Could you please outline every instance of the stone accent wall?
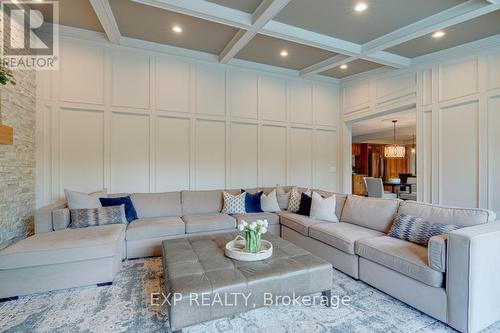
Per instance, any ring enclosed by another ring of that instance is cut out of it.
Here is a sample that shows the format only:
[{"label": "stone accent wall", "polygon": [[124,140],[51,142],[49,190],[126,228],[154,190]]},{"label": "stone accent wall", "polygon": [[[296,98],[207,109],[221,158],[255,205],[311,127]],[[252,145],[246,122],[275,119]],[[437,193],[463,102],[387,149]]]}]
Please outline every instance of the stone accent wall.
[{"label": "stone accent wall", "polygon": [[36,79],[34,71],[18,71],[14,73],[16,82],[15,86],[9,84],[0,88],[1,101],[0,112],[0,123],[14,128],[14,145],[0,145],[0,250],[15,241],[26,237],[33,232],[33,213],[35,205],[35,154],[36,92]]},{"label": "stone accent wall", "polygon": [[34,226],[33,221],[33,214],[35,206],[35,135],[36,113],[36,71],[14,71],[16,85],[0,86],[0,123],[12,127],[14,131],[14,145],[0,145],[0,249],[4,248],[17,240],[24,238],[33,233]]}]

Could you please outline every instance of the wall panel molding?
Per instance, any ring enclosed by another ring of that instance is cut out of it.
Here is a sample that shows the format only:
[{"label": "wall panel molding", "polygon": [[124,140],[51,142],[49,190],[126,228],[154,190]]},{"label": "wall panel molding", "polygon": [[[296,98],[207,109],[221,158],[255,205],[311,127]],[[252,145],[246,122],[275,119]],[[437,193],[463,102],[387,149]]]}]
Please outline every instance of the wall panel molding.
[{"label": "wall panel molding", "polygon": [[[407,69],[349,79],[341,86],[342,96],[342,119],[341,128],[349,132],[350,125],[355,121],[381,115],[415,103],[417,112],[418,198],[425,202],[448,205],[487,208],[500,213],[500,179],[496,171],[500,166],[500,138],[497,129],[500,124],[500,52],[497,47],[495,50],[482,50],[448,59],[437,58]],[[350,149],[349,140],[344,140],[342,150]],[[347,181],[348,168],[344,168],[343,180]],[[348,162],[342,161],[341,165],[346,166]],[[412,80],[416,72],[417,81]],[[346,159],[348,154],[341,155]]]},{"label": "wall panel molding", "polygon": [[[127,47],[63,38],[61,42],[65,55],[60,72],[37,73],[37,80],[43,83],[43,89],[38,89],[37,108],[40,133],[37,137],[37,172],[43,176],[43,181],[37,181],[37,205],[42,206],[63,197],[63,189],[67,187],[83,191],[92,191],[106,186],[111,192],[171,191],[185,189],[208,189],[236,187],[272,186],[279,183],[303,186],[315,186],[327,190],[339,190],[338,159],[339,88],[337,84],[331,84],[250,69],[237,69],[229,65],[210,64],[200,61]],[[94,83],[85,77],[75,85],[70,81],[79,70],[81,63],[95,64],[101,73]],[[71,151],[72,147],[82,147],[82,155]],[[301,161],[301,155],[310,159],[306,162]]]}]

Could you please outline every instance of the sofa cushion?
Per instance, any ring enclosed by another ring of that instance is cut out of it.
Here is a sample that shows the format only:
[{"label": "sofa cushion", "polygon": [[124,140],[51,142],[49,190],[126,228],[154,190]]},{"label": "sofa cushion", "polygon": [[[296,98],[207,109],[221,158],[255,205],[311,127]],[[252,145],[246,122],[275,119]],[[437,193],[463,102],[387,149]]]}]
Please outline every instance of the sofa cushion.
[{"label": "sofa cushion", "polygon": [[312,194],[310,193],[302,193],[301,196],[299,207],[298,211],[296,213],[300,215],[306,216],[310,216],[311,209],[312,203]]},{"label": "sofa cushion", "polygon": [[316,192],[312,192],[312,198],[311,207],[309,217],[317,219],[332,222],[339,222],[337,215],[335,213],[336,198],[335,195],[325,198]]},{"label": "sofa cushion", "polygon": [[182,216],[181,196],[181,192],[163,192],[161,193],[135,193],[130,196],[136,210],[138,218],[164,217],[167,216]]},{"label": "sofa cushion", "polygon": [[370,198],[355,196],[349,196],[346,201],[341,217],[340,221],[354,224],[386,233],[389,231],[399,206],[400,200],[388,199]]},{"label": "sofa cushion", "polygon": [[66,199],[69,209],[78,209],[97,208],[102,206],[99,200],[100,197],[107,197],[107,189],[102,190],[90,193],[84,193],[65,189],[64,191]]},{"label": "sofa cushion", "polygon": [[181,191],[182,215],[188,215],[209,214],[218,213],[221,211],[223,202],[222,194],[222,190],[215,190],[211,191]]},{"label": "sofa cushion", "polygon": [[424,219],[418,217],[414,217],[404,214],[398,214],[394,220],[393,224],[388,234],[388,236],[408,241],[427,247],[431,237],[444,234],[447,234],[452,231],[459,229],[460,227],[455,225],[439,224],[432,224]]},{"label": "sofa cushion", "polygon": [[263,212],[261,205],[261,198],[264,192],[262,191],[261,191],[254,193],[249,192],[243,189],[242,188],[241,193],[245,193],[246,191],[245,200],[245,211],[248,213],[259,213]]},{"label": "sofa cushion", "polygon": [[291,190],[289,187],[288,190],[284,187],[279,185],[276,186],[276,191],[278,203],[281,210],[285,210],[288,208],[290,195],[291,194]]},{"label": "sofa cushion", "polygon": [[273,189],[267,194],[264,192],[261,197],[261,207],[262,211],[267,212],[276,212],[281,211],[281,209],[277,200],[276,190],[274,189]]},{"label": "sofa cushion", "polygon": [[385,235],[381,232],[348,223],[321,223],[313,225],[309,229],[309,236],[315,239],[332,246],[340,250],[350,254],[355,254],[355,242],[361,239],[372,237],[382,236]]},{"label": "sofa cushion", "polygon": [[307,193],[305,194],[311,195],[311,193],[307,191],[300,192],[298,188],[294,187],[290,192],[289,199],[288,208],[287,210],[291,212],[295,213],[299,212],[302,193]]},{"label": "sofa cushion", "polygon": [[236,219],[226,214],[217,213],[215,214],[191,215],[186,215],[182,216],[182,220],[185,222],[186,228],[186,233],[196,233],[212,231],[228,229],[236,229]]},{"label": "sofa cushion", "polygon": [[182,235],[185,234],[185,225],[180,217],[153,217],[151,218],[147,218],[139,219],[128,225],[126,236],[126,240],[138,240],[156,238],[166,236]]},{"label": "sofa cushion", "polygon": [[70,227],[74,229],[92,227],[113,224],[127,224],[127,221],[125,213],[125,205],[121,204],[123,205],[96,208],[82,209],[70,209],[70,213],[71,219]]},{"label": "sofa cushion", "polygon": [[325,198],[332,197],[330,196],[335,195],[336,199],[336,202],[335,213],[338,218],[340,218],[346,201],[348,197],[348,195],[341,193],[337,193],[320,190],[313,190],[313,191],[318,193]]},{"label": "sofa cushion", "polygon": [[262,212],[264,213],[257,213],[237,214],[232,216],[236,219],[237,223],[239,223],[243,220],[249,223],[259,220],[267,220],[269,225],[278,225],[279,223],[279,216],[275,214],[266,212]]},{"label": "sofa cushion", "polygon": [[109,207],[113,206],[124,205],[125,211],[125,213],[128,223],[137,219],[137,213],[133,204],[130,198],[130,196],[123,196],[125,197],[109,198],[99,198],[100,201],[102,205],[102,207]]},{"label": "sofa cushion", "polygon": [[221,213],[226,214],[243,214],[246,212],[245,207],[245,202],[247,194],[246,192],[241,193],[236,195],[234,195],[225,191],[223,193],[223,198],[224,204]]},{"label": "sofa cushion", "polygon": [[110,257],[117,255],[122,256],[123,254],[117,252],[122,251],[126,228],[126,224],[114,224],[101,226],[76,229],[68,229],[45,233],[35,235],[22,240],[8,247],[0,252],[0,269],[13,269],[23,267],[57,264],[78,261]]},{"label": "sofa cushion", "polygon": [[443,273],[430,268],[428,264],[428,250],[426,247],[395,238],[385,236],[380,237],[368,238],[356,241],[355,250],[356,254],[362,257],[398,272],[430,286],[439,287],[443,285],[444,278]]},{"label": "sofa cushion", "polygon": [[444,224],[452,224],[464,227],[477,225],[495,221],[497,215],[492,211],[484,209],[468,208],[458,208],[442,206],[410,201],[401,202],[398,213],[422,218],[433,224],[437,223]]},{"label": "sofa cushion", "polygon": [[319,223],[323,223],[322,221],[310,218],[311,217],[301,215],[294,213],[290,213],[286,214],[280,215],[280,223],[285,226],[298,232],[306,236],[309,236],[309,228],[314,225]]}]

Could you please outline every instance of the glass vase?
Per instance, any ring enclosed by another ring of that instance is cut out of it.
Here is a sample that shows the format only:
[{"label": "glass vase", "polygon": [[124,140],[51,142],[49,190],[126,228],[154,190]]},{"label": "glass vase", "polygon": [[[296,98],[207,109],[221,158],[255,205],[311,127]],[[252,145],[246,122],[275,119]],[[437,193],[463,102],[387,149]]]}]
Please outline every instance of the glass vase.
[{"label": "glass vase", "polygon": [[260,252],[261,248],[261,234],[256,231],[248,230],[246,231],[245,232],[245,238],[246,244],[245,251],[251,253],[256,253]]}]

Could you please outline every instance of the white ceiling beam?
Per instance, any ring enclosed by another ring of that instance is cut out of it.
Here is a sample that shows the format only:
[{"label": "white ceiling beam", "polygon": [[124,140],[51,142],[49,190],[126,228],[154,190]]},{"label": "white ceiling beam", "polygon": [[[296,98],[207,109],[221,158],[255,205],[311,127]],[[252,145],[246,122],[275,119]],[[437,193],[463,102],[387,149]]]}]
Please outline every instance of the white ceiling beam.
[{"label": "white ceiling beam", "polygon": [[134,2],[187,15],[238,28],[247,30],[251,28],[252,24],[252,14],[219,5],[203,0],[133,0]]},{"label": "white ceiling beam", "polygon": [[371,41],[362,46],[362,54],[372,54],[406,42],[431,33],[478,17],[500,9],[500,4],[493,4],[485,5],[484,1],[480,0],[470,0],[464,3],[401,28]]},{"label": "white ceiling beam", "polygon": [[103,28],[108,38],[112,43],[116,44],[120,44],[121,35],[116,21],[108,0],[89,0]]},{"label": "white ceiling beam", "polygon": [[261,30],[263,26],[275,17],[291,0],[264,0],[255,11],[252,16],[252,26],[247,30],[240,30],[226,46],[219,56],[221,63],[228,63],[233,57],[237,55],[239,51],[245,47],[257,33]]},{"label": "white ceiling beam", "polygon": [[272,20],[265,25],[260,32],[262,34],[273,37],[290,41],[297,43],[314,47],[333,52],[340,53],[351,56],[360,54],[361,50],[361,46],[358,44],[314,32],[279,22]]},{"label": "white ceiling beam", "polygon": [[300,76],[304,77],[323,72],[329,69],[334,68],[352,61],[356,59],[356,57],[354,57],[340,54],[336,56],[322,61],[305,68],[300,71]]},{"label": "white ceiling beam", "polygon": [[378,51],[373,53],[365,54],[360,54],[359,58],[366,60],[384,65],[389,66],[396,68],[405,68],[410,66],[412,61],[408,58],[384,51]]}]

